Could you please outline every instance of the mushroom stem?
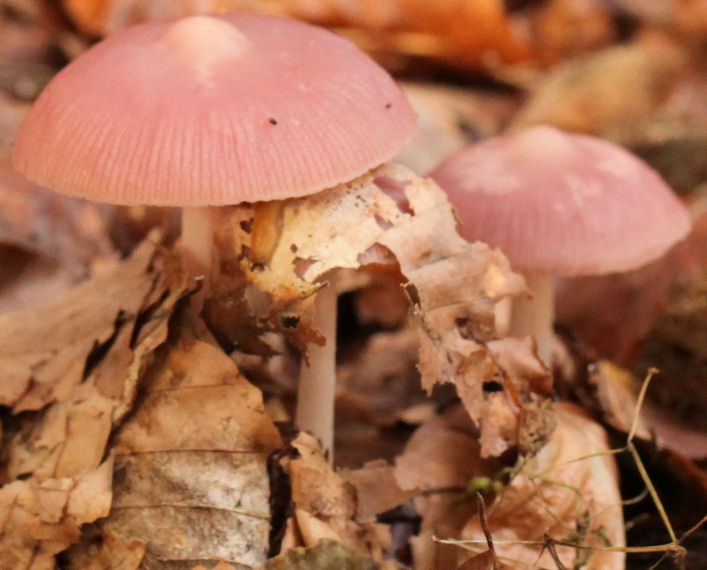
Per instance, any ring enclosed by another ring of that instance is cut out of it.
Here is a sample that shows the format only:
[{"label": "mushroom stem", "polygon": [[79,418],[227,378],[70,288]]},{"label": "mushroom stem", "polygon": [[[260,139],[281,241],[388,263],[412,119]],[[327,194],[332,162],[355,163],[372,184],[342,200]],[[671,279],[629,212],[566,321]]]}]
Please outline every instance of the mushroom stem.
[{"label": "mushroom stem", "polygon": [[552,274],[532,274],[525,276],[527,286],[532,297],[515,299],[512,312],[510,330],[511,334],[515,336],[533,336],[536,341],[538,355],[548,367],[552,367],[552,352],[554,337],[553,325],[554,321],[554,282]]},{"label": "mushroom stem", "polygon": [[308,352],[308,362],[302,361],[297,398],[297,406],[295,420],[299,429],[311,433],[321,442],[322,450],[328,454],[330,464],[333,463],[334,415],[336,379],[336,339],[337,317],[337,290],[332,278],[329,283],[318,292],[314,300],[314,326],[326,337],[325,346],[310,345]]},{"label": "mushroom stem", "polygon": [[182,210],[181,243],[184,254],[185,268],[191,277],[203,277],[201,288],[193,297],[193,305],[198,314],[201,310],[202,305],[210,284],[213,249],[213,237],[215,222],[215,211],[213,207],[205,206],[201,207],[187,207]]}]

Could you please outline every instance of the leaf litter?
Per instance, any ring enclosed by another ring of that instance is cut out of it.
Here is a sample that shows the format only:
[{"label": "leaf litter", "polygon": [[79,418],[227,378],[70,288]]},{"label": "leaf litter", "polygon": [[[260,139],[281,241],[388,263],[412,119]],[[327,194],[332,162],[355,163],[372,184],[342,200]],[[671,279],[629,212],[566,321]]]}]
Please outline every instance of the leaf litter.
[{"label": "leaf litter", "polygon": [[[220,273],[213,298],[206,303],[206,318],[218,338],[245,350],[268,351],[264,333],[278,332],[299,349],[311,341],[323,342],[307,317],[307,307],[328,272],[338,268],[360,268],[368,253],[381,245],[395,257],[405,281],[402,285],[410,297],[419,343],[419,368],[423,388],[430,391],[436,383],[453,383],[471,416],[481,427],[484,454],[497,455],[524,439],[523,431],[533,428],[518,420],[526,411],[542,405],[540,399],[530,394],[526,370],[519,366],[512,375],[505,371],[485,344],[493,340],[500,346],[507,341],[494,339],[493,305],[506,296],[525,292],[522,278],[512,272],[503,254],[479,242],[470,245],[456,234],[456,219],[443,193],[433,182],[417,177],[401,166],[386,165],[352,182],[309,197],[284,201],[281,234],[267,264],[253,264],[247,244],[251,244],[254,209],[247,205],[236,207],[226,216],[220,232]],[[488,394],[483,387],[485,381],[500,381],[502,389]],[[516,347],[530,362],[535,359],[530,346]]]},{"label": "leaf litter", "polygon": [[[84,560],[124,560],[127,568],[141,565],[182,568],[224,560],[240,569],[262,565],[268,553],[270,516],[267,456],[283,444],[277,431],[265,414],[261,394],[242,377],[233,361],[220,349],[177,333],[185,321],[174,321],[174,338],[165,345],[169,317],[188,284],[158,249],[154,235],[126,259],[45,304],[0,319],[4,381],[1,401],[17,414],[23,412],[6,441],[6,482],[27,477],[22,483],[51,481],[59,477],[73,481],[98,468],[108,451],[115,457],[111,515],[86,529],[82,540],[64,556],[70,566],[78,568]],[[384,166],[359,179],[310,198],[283,201],[283,229],[271,242],[268,262],[254,264],[249,257],[253,209],[247,206],[232,208],[220,230],[220,276],[205,311],[218,338],[254,352],[272,353],[272,333],[282,334],[296,348],[322,339],[307,319],[307,306],[319,286],[319,279],[335,268],[357,269],[368,259],[398,264],[413,308],[412,323],[419,343],[422,386],[429,391],[437,382],[455,384],[467,410],[480,426],[482,454],[497,454],[524,441],[523,432],[538,432],[537,442],[550,431],[546,421],[530,426],[524,421],[547,404],[544,395],[530,392],[539,387],[532,344],[512,346],[522,364],[502,368],[504,340],[495,339],[492,307],[503,297],[524,292],[523,279],[511,272],[505,257],[482,243],[468,244],[455,233],[456,220],[441,190],[402,167]],[[384,488],[371,483],[371,472],[386,484],[395,481],[393,465],[369,465],[345,479],[331,471],[313,442],[302,441],[293,444],[301,456],[289,464],[295,514],[289,525],[290,545],[314,547],[321,538],[332,538],[382,561],[391,539],[388,526],[372,522],[380,507],[394,508],[410,499],[410,490],[403,490],[374,507]],[[51,553],[60,551],[81,538],[76,531]],[[503,387],[487,394],[482,385],[491,380]]]}]

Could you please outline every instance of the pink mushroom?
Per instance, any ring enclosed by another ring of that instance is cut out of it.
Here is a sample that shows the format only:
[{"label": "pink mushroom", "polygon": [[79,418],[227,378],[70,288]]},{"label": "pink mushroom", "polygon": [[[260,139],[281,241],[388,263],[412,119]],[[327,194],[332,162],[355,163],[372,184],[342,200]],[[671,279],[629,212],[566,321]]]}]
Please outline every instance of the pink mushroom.
[{"label": "pink mushroom", "polygon": [[[210,273],[215,205],[275,200],[311,194],[360,176],[395,155],[416,130],[413,110],[390,76],[349,42],[329,32],[294,20],[254,14],[235,13],[140,25],[115,34],[84,53],[54,78],[29,112],[15,139],[14,166],[30,180],[70,195],[117,204],[144,204],[182,207],[182,242],[194,273]],[[323,369],[326,380],[304,374],[299,401],[308,400],[307,409],[299,413],[300,426],[327,440],[333,423],[333,390],[336,296],[331,287],[318,297],[316,323],[329,339],[325,350],[312,350],[312,369]]]},{"label": "pink mushroom", "polygon": [[537,126],[514,135],[492,138],[463,150],[444,162],[429,174],[447,193],[459,216],[462,236],[471,241],[481,240],[504,251],[515,268],[525,273],[532,299],[519,299],[512,308],[511,333],[518,335],[531,335],[536,338],[539,356],[550,365],[554,308],[553,275],[574,276],[626,271],[653,261],[688,234],[690,220],[687,210],[655,171],[629,152],[611,143],[589,136],[565,133],[547,126]]}]

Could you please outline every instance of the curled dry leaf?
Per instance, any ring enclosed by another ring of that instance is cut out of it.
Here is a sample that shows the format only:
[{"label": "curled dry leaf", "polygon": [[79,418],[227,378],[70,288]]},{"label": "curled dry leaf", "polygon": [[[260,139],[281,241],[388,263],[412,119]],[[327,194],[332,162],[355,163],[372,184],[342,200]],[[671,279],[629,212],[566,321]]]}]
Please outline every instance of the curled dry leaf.
[{"label": "curled dry leaf", "polygon": [[[221,277],[214,298],[206,303],[207,318],[218,337],[242,346],[254,344],[248,339],[265,331],[281,332],[296,346],[301,348],[319,336],[306,318],[306,306],[319,286],[316,281],[334,268],[359,268],[363,254],[375,246],[383,246],[393,253],[408,284],[404,285],[411,298],[420,341],[419,367],[423,388],[429,391],[437,383],[454,383],[468,411],[484,432],[483,453],[496,455],[519,442],[520,418],[530,400],[527,391],[528,381],[507,375],[484,345],[494,338],[493,305],[505,296],[524,292],[523,278],[511,272],[504,254],[480,242],[469,244],[456,233],[456,220],[444,193],[431,181],[419,178],[401,166],[385,165],[358,179],[309,197],[283,201],[283,228],[268,264],[253,265],[248,255],[254,214],[252,206],[235,207],[220,230]],[[483,386],[485,381],[495,381],[501,388],[487,394]]]},{"label": "curled dry leaf", "polygon": [[[90,371],[89,356],[102,348],[109,348],[120,331],[127,331],[128,339],[132,338],[131,330],[137,332],[136,323],[141,310],[161,278],[150,268],[155,252],[155,245],[146,241],[127,261],[107,268],[95,277],[37,307],[0,316],[0,404],[12,407],[15,413],[27,410],[37,410],[54,401],[66,400],[74,387],[79,385]],[[163,282],[162,292],[167,287]]]},{"label": "curled dry leaf", "polygon": [[0,557],[2,568],[30,568],[40,570],[50,570],[55,568],[54,555],[78,540],[81,526],[108,514],[111,503],[111,485],[113,461],[109,459],[94,469],[86,472],[75,478],[54,478],[41,481],[32,478],[7,484],[0,489]]},{"label": "curled dry leaf", "polygon": [[[112,534],[122,541],[138,538],[147,541],[143,564],[152,567],[177,567],[181,565],[213,564],[222,559],[239,568],[252,568],[264,562],[268,550],[270,525],[269,486],[266,464],[268,454],[282,445],[278,431],[265,413],[260,392],[241,375],[232,360],[217,347],[183,337],[174,344],[161,348],[141,380],[141,391],[136,408],[117,433],[113,449],[116,458],[113,505],[110,516],[100,523],[101,532]],[[111,557],[110,544],[105,541],[100,556]]]},{"label": "curled dry leaf", "polygon": [[367,553],[375,560],[382,561],[383,555],[390,542],[390,534],[385,526],[373,523],[356,521],[357,507],[357,499],[355,487],[333,471],[315,439],[306,433],[300,433],[292,444],[300,456],[288,462],[292,489],[292,500],[295,510],[295,524],[289,526],[283,543],[311,548],[325,539],[333,540],[345,546]]},{"label": "curled dry leaf", "polygon": [[[609,450],[606,435],[600,426],[589,419],[580,408],[560,402],[556,407],[557,427],[547,445],[535,456],[522,462],[520,469],[487,509],[488,527],[493,537],[499,558],[520,566],[554,567],[554,562],[548,550],[541,552],[545,536],[590,548],[584,549],[556,546],[555,551],[564,566],[607,570],[624,568],[625,553],[600,550],[607,546],[622,547],[625,543],[621,497],[619,492],[616,467],[612,456],[606,454]],[[483,541],[480,551],[485,549],[485,537],[477,517],[469,521],[462,533],[463,539]],[[536,541],[540,546],[535,547],[514,543],[522,541]]]}]

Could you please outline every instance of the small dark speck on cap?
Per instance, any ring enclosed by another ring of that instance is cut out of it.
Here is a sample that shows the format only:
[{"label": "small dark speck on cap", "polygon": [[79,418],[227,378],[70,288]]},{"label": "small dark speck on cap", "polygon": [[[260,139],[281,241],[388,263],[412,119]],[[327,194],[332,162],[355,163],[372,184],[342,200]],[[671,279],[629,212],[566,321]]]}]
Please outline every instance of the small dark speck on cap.
[{"label": "small dark speck on cap", "polygon": [[385,107],[386,109],[390,109],[392,106],[392,102],[387,102],[389,103],[386,103]]},{"label": "small dark speck on cap", "polygon": [[272,117],[269,117],[268,120],[269,123],[273,125],[277,125],[278,123],[276,119]]}]

